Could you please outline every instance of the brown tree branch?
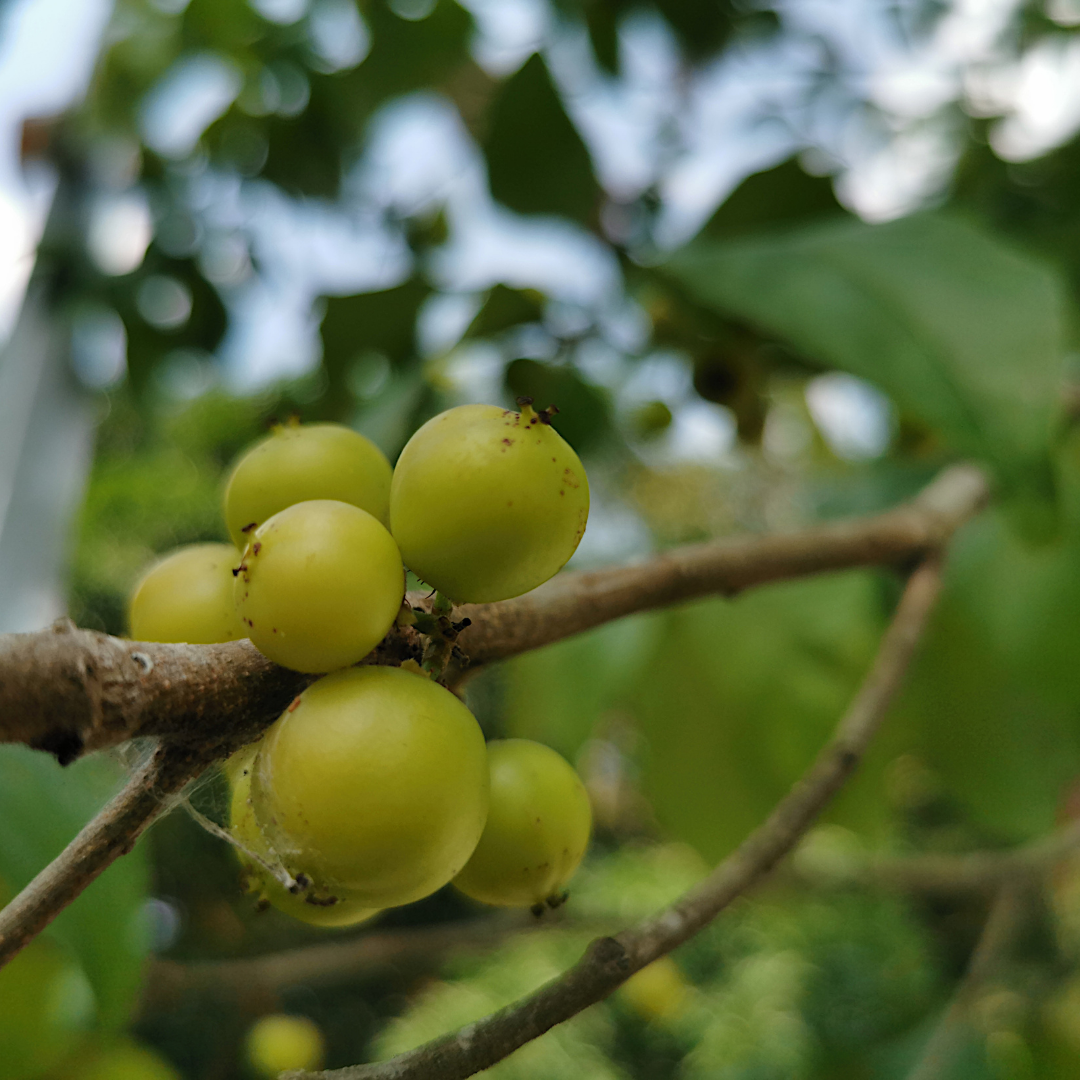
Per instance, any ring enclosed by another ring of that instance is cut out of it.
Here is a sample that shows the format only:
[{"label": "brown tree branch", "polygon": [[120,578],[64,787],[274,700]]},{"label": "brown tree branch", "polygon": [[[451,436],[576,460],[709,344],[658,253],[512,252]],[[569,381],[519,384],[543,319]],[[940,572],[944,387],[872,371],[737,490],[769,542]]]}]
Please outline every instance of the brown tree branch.
[{"label": "brown tree branch", "polygon": [[631,975],[693,936],[771,869],[794,845],[855,769],[888,710],[912,658],[941,588],[940,561],[932,557],[914,571],[876,656],[874,664],[827,746],[766,821],[702,883],[668,908],[619,935],[595,939],[577,965],[527,997],[471,1025],[384,1062],[316,1073],[290,1073],[284,1080],[461,1080],[487,1068],[533,1039],[604,998]]},{"label": "brown tree branch", "polygon": [[[64,620],[48,630],[27,634],[0,635],[0,742],[21,742],[53,753],[62,761],[139,736],[164,736],[197,747],[216,741],[222,753],[255,737],[311,679],[272,665],[247,642],[200,646],[132,642],[77,628]],[[626,615],[708,595],[735,593],[751,586],[848,567],[909,563],[942,546],[959,526],[977,512],[990,494],[986,475],[970,465],[947,469],[912,502],[882,514],[776,535],[747,536],[674,550],[632,566],[562,575],[526,596],[493,604],[461,606],[454,619],[470,618],[445,679],[451,684],[484,663],[512,656]],[[422,656],[423,642],[414,628],[396,628],[366,661],[391,664]]]},{"label": "brown tree branch", "polygon": [[140,834],[169,804],[169,800],[214,759],[213,749],[200,751],[173,744],[162,744],[146,763],[131,776],[123,788],[82,830],[60,854],[25,888],[0,911],[0,969],[43,929],[117,858],[131,850]]}]

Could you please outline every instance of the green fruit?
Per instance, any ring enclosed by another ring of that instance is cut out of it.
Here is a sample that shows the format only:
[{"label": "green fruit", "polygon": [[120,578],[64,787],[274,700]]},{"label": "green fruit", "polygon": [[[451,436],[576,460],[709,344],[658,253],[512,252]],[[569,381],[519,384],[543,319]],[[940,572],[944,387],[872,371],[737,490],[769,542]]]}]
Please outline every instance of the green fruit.
[{"label": "green fruit", "polygon": [[574,450],[527,405],[520,414],[493,406],[468,405],[446,411],[424,424],[407,443],[394,471],[390,500],[391,529],[407,566],[420,578],[457,602],[488,602],[524,594],[552,577],[570,559],[584,533],[589,509],[589,488],[585,472]]},{"label": "green fruit", "polygon": [[179,1072],[156,1052],[147,1047],[125,1042],[111,1047],[93,1056],[73,1073],[65,1072],[69,1080],[181,1080]]},{"label": "green fruit", "polygon": [[[324,890],[312,886],[298,893],[291,893],[261,865],[238,849],[248,891],[259,893],[263,899],[282,912],[308,924],[327,928],[351,926],[370,918],[379,912],[342,889]],[[277,861],[256,821],[250,797],[252,754],[245,766],[239,766],[231,775],[233,790],[230,808],[230,822],[232,835],[248,852],[253,852],[265,862],[273,864]]]},{"label": "green fruit", "polygon": [[671,956],[663,956],[647,965],[632,976],[619,989],[619,998],[644,1019],[650,1021],[674,1021],[684,1014],[692,998],[692,987]]},{"label": "green fruit", "polygon": [[283,1014],[273,1014],[262,1017],[250,1029],[246,1040],[248,1061],[261,1076],[272,1078],[287,1070],[312,1070],[320,1068],[324,1053],[324,1041],[319,1027],[308,1018]]},{"label": "green fruit", "polygon": [[253,529],[287,507],[303,501],[327,499],[345,502],[363,509],[386,524],[392,468],[385,456],[369,439],[342,425],[324,423],[305,425],[292,424],[280,426],[244,454],[231,473],[224,495],[224,518],[231,537],[238,547],[243,549]]},{"label": "green fruit", "polygon": [[200,543],[179,548],[158,561],[140,578],[129,603],[128,621],[132,639],[139,641],[210,644],[245,638],[247,634],[236,612],[233,600],[233,570],[240,562],[240,553],[230,545],[218,543]]},{"label": "green fruit", "polygon": [[492,742],[488,745],[491,787],[488,821],[473,855],[453,883],[458,889],[478,901],[501,906],[533,906],[547,902],[555,903],[584,856],[591,830],[591,811],[587,791],[575,770],[553,749],[530,740],[512,739]]},{"label": "green fruit", "polygon": [[380,642],[395,620],[404,595],[404,571],[398,550],[390,534],[372,515],[350,504],[326,499],[293,504],[258,527],[244,552],[234,587],[235,605],[253,643],[265,655],[285,668],[319,674],[358,662]]},{"label": "green fruit", "polygon": [[6,1080],[29,1080],[56,1066],[74,1045],[93,1016],[93,993],[81,969],[53,940],[38,937],[0,971],[0,1075]]},{"label": "green fruit", "polygon": [[472,854],[483,829],[488,807],[488,771],[483,737],[475,718],[452,693],[423,676],[397,667],[350,668],[318,680],[302,694],[267,732],[253,770],[252,803],[265,838],[294,876],[305,874],[322,892],[343,889],[372,907],[395,906],[423,898],[450,881]]}]

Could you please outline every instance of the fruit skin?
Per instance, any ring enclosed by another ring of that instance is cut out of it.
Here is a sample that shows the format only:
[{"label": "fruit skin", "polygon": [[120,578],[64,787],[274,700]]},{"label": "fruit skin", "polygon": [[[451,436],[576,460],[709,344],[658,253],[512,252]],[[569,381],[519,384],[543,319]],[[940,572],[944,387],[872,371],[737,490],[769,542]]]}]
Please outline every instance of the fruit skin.
[{"label": "fruit skin", "polygon": [[294,875],[305,873],[320,889],[346,889],[360,901],[376,908],[405,904],[431,894],[452,879],[472,853],[484,827],[488,805],[488,770],[483,735],[473,715],[451,692],[421,675],[394,667],[374,666],[338,671],[309,686],[266,733],[252,773],[252,803],[265,837]]},{"label": "fruit skin", "polygon": [[512,739],[488,743],[491,789],[488,821],[474,853],[453,884],[471,898],[499,906],[533,906],[550,901],[557,904],[561,892],[584,856],[591,830],[591,810],[586,789],[576,771],[555,750],[530,740]]},{"label": "fruit skin", "polygon": [[586,473],[573,449],[527,405],[520,414],[489,405],[466,405],[446,411],[424,424],[409,440],[395,467],[390,498],[391,529],[407,566],[423,580],[457,602],[489,602],[521,595],[552,577],[570,558],[584,534],[590,504]]},{"label": "fruit skin", "polygon": [[281,1072],[289,1070],[313,1070],[321,1067],[324,1054],[324,1039],[318,1026],[308,1018],[283,1014],[272,1014],[260,1018],[249,1030],[246,1041],[247,1057],[254,1069],[262,1076],[274,1079]]},{"label": "fruit skin", "polygon": [[358,662],[380,642],[395,620],[404,595],[405,579],[400,554],[389,532],[371,515],[353,505],[331,500],[313,500],[288,507],[257,528],[245,550],[234,585],[235,605],[253,643],[265,656],[287,668],[308,673],[323,673]]},{"label": "fruit skin", "polygon": [[129,600],[128,621],[132,639],[140,641],[209,644],[241,639],[248,636],[233,603],[233,569],[240,563],[240,553],[230,545],[219,543],[199,543],[178,548],[157,561],[143,575]]},{"label": "fruit skin", "polygon": [[246,452],[234,466],[224,493],[224,519],[234,543],[242,550],[250,534],[243,531],[246,526],[263,524],[276,513],[298,502],[328,498],[357,506],[387,524],[392,467],[383,453],[368,439],[349,428],[331,423],[281,425]]},{"label": "fruit skin", "polygon": [[[327,891],[312,887],[299,894],[292,894],[261,866],[237,849],[248,891],[259,892],[264,899],[280,911],[311,925],[328,928],[353,926],[372,917],[379,912],[341,889]],[[256,755],[252,752],[246,764],[237,763],[238,769],[229,776],[233,785],[230,807],[230,824],[232,834],[244,847],[260,856],[264,861],[275,862],[274,856],[256,821],[250,797],[251,771]]]}]

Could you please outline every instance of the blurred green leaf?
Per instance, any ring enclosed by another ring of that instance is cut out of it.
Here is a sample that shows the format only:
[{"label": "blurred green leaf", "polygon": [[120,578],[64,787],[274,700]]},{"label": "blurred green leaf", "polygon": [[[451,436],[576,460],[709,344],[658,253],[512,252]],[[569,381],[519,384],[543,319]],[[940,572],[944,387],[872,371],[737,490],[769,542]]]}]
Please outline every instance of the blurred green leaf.
[{"label": "blurred green leaf", "polygon": [[653,650],[661,617],[645,615],[619,621],[522,655],[505,666],[506,683],[504,721],[507,735],[542,740],[572,761],[586,739],[601,733],[606,711],[618,707],[626,696],[625,682]]},{"label": "blurred green leaf", "polygon": [[465,337],[482,337],[494,335],[518,325],[540,321],[543,313],[543,295],[530,289],[523,290],[513,289],[502,284],[496,284],[488,294],[479,310],[467,329]]},{"label": "blurred green leaf", "polygon": [[888,392],[902,409],[933,426],[961,453],[992,462],[1012,492],[1036,499],[1053,495],[1048,453],[1059,411],[1058,394],[1063,371],[1066,313],[1061,282],[1052,270],[973,225],[942,214],[927,214],[877,226],[851,221],[821,224],[780,234],[715,243],[701,240],[673,256],[665,269],[694,299],[784,338],[812,360],[868,378]]},{"label": "blurred green leaf", "polygon": [[836,198],[831,177],[811,175],[803,169],[796,158],[791,158],[776,166],[749,176],[723,201],[703,228],[701,235],[710,239],[724,239],[747,235],[775,226],[792,225],[828,215],[847,215]]},{"label": "blurred green leaf", "polygon": [[416,320],[420,307],[431,292],[430,286],[418,278],[412,278],[401,285],[385,290],[348,296],[328,297],[320,330],[323,347],[323,365],[329,380],[326,408],[338,418],[343,417],[352,401],[350,376],[355,365],[373,351],[384,354],[395,368],[412,359],[415,353]]},{"label": "blurred green leaf", "polygon": [[[0,877],[13,892],[23,887],[55,857],[116,791],[124,775],[111,759],[98,754],[62,768],[47,755],[20,746],[0,746]],[[78,958],[94,992],[99,1023],[107,1028],[119,1028],[127,1022],[140,985],[149,942],[140,912],[149,886],[145,850],[140,846],[111,867],[55,919],[48,932]]]},{"label": "blurred green leaf", "polygon": [[604,392],[584,381],[572,367],[528,359],[517,359],[507,366],[504,377],[506,387],[513,398],[530,396],[539,409],[554,405],[560,410],[551,423],[578,453],[592,451],[611,440],[613,430],[608,399]]},{"label": "blurred green leaf", "polygon": [[[880,594],[873,574],[856,572],[761,588],[731,601],[708,600],[658,616],[656,648],[644,656],[626,690],[627,706],[648,742],[642,763],[643,785],[662,825],[675,837],[691,843],[711,862],[729,852],[761,821],[821,748],[865,673],[882,625]],[[860,803],[859,814],[869,829],[883,810],[867,811]]]},{"label": "blurred green leaf", "polygon": [[504,83],[491,106],[489,131],[484,146],[492,195],[511,209],[523,214],[560,214],[587,224],[594,219],[600,198],[587,148],[566,113],[543,58],[536,53]]}]

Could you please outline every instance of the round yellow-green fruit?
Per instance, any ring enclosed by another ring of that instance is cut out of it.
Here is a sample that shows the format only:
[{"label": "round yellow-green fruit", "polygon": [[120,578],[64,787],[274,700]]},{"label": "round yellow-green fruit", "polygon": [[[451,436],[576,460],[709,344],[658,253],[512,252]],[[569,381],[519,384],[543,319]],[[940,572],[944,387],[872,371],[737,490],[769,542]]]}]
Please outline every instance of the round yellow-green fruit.
[{"label": "round yellow-green fruit", "polygon": [[385,524],[387,520],[392,469],[386,457],[370,440],[347,427],[330,423],[281,425],[245,453],[233,468],[224,493],[224,518],[231,537],[239,549],[244,547],[252,531],[278,512],[296,503],[318,499],[329,499],[349,503],[366,511]]},{"label": "round yellow-green fruit", "polygon": [[98,1053],[86,1056],[74,1072],[64,1072],[69,1080],[181,1080],[179,1072],[168,1062],[151,1048],[125,1041],[110,1047]]},{"label": "round yellow-green fruit", "polygon": [[453,884],[466,895],[485,903],[503,906],[533,906],[547,902],[557,903],[562,890],[583,858],[590,836],[592,819],[588,794],[578,774],[557,752],[542,744],[522,738],[489,742],[488,753],[491,786],[488,819],[477,848]]},{"label": "round yellow-green fruit", "polygon": [[353,505],[330,499],[297,503],[272,516],[254,532],[244,552],[234,587],[235,606],[252,642],[263,654],[282,666],[302,672],[324,673],[358,662],[378,644],[394,622],[404,595],[405,579],[400,554],[390,534],[375,517]]},{"label": "round yellow-green fruit", "polygon": [[261,1017],[249,1030],[246,1041],[247,1058],[258,1075],[275,1079],[281,1072],[295,1070],[314,1070],[321,1067],[324,1054],[324,1040],[319,1028],[310,1018],[285,1014],[273,1014]]},{"label": "round yellow-green fruit", "polygon": [[0,970],[0,1075],[7,1080],[32,1080],[56,1065],[76,1044],[93,1017],[93,994],[80,966],[51,939],[40,937],[28,945]]},{"label": "round yellow-green fruit", "polygon": [[647,1021],[665,1021],[677,1019],[686,1009],[692,995],[692,987],[674,960],[669,956],[662,956],[632,975],[620,988],[618,994],[621,1000]]},{"label": "round yellow-green fruit", "polygon": [[390,498],[390,524],[406,565],[421,579],[457,602],[491,602],[523,594],[552,577],[570,558],[584,534],[589,510],[589,487],[585,472],[575,452],[543,418],[526,405],[520,413],[487,405],[466,405],[446,411],[424,424],[407,443],[395,467]]},{"label": "round yellow-green fruit", "polygon": [[210,644],[240,639],[247,636],[233,603],[233,571],[240,562],[240,553],[230,545],[219,543],[199,543],[178,548],[154,563],[144,574],[136,586],[128,605],[129,634],[136,641]]},{"label": "round yellow-green fruit", "polygon": [[370,666],[335,672],[306,689],[266,733],[252,773],[252,799],[256,819],[267,840],[293,875],[305,874],[321,890],[345,889],[360,902],[379,908],[409,903],[432,893],[455,877],[472,853],[484,827],[488,805],[488,768],[483,736],[474,716],[451,692],[422,675],[394,667]]},{"label": "round yellow-green fruit", "polygon": [[378,912],[343,889],[323,890],[313,883],[295,894],[291,892],[261,865],[245,853],[252,852],[268,864],[275,865],[277,860],[256,821],[250,796],[251,772],[255,757],[253,753],[246,764],[232,773],[232,796],[230,806],[230,827],[232,835],[245,849],[237,849],[243,871],[245,885],[248,891],[258,893],[265,901],[284,913],[311,925],[327,928],[351,926],[371,918]]}]

